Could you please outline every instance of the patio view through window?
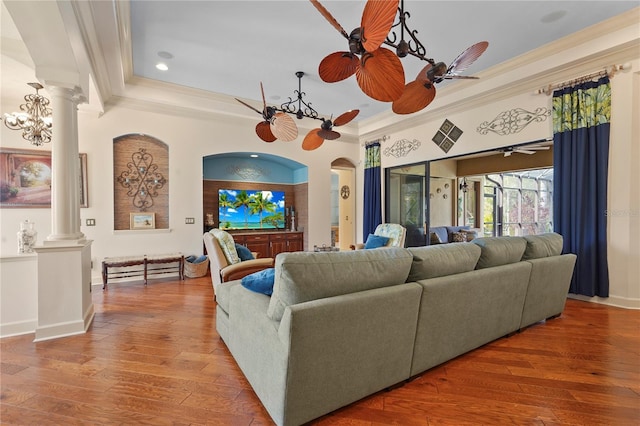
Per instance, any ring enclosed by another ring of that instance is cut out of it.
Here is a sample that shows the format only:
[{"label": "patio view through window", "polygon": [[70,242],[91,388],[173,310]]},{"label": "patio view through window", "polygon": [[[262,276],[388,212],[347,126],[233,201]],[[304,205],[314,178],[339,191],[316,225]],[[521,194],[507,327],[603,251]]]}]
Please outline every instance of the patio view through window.
[{"label": "patio view through window", "polygon": [[485,236],[520,236],[538,234],[553,231],[553,168],[496,174],[489,174],[484,177],[483,219]]}]

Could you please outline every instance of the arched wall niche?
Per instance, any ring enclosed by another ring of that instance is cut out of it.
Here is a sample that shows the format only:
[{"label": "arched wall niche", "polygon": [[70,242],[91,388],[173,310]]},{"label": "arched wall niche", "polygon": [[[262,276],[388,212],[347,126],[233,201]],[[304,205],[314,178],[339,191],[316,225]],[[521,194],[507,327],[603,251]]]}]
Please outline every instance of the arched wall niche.
[{"label": "arched wall niche", "polygon": [[169,149],[167,144],[151,136],[142,134],[128,134],[113,138],[114,174],[114,230],[121,230],[138,229],[133,220],[133,214],[146,213],[153,216],[153,223],[147,225],[142,229],[168,229],[170,224],[169,211]]},{"label": "arched wall niche", "polygon": [[[295,230],[308,230],[308,169],[307,165],[273,154],[249,152],[233,152],[203,156],[203,215],[204,231],[220,226],[218,214],[219,210],[219,202],[218,195],[220,189],[284,191],[286,213],[285,228],[291,231],[291,210],[295,211]],[[305,247],[307,246],[307,232],[304,233]]]}]

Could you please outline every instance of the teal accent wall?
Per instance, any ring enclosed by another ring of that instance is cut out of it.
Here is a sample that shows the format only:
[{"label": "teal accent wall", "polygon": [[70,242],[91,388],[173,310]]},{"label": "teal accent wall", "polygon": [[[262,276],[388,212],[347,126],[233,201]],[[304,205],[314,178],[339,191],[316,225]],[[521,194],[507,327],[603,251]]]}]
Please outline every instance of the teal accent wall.
[{"label": "teal accent wall", "polygon": [[209,180],[248,181],[253,182],[295,184],[304,183],[308,181],[308,168],[297,162],[278,157],[261,155],[261,157],[272,157],[270,158],[249,158],[248,154],[236,155],[221,154],[203,158],[203,178]]},{"label": "teal accent wall", "polygon": [[308,182],[308,167],[304,166],[302,167],[297,169],[293,171],[294,184],[298,184]]}]

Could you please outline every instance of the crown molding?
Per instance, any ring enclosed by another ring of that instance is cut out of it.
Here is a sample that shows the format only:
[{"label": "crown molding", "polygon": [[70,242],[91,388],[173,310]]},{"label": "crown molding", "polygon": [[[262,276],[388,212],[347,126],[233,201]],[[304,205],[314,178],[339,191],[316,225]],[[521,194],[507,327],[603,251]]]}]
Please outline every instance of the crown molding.
[{"label": "crown molding", "polygon": [[123,81],[128,82],[133,76],[133,56],[132,49],[131,26],[131,15],[130,2],[120,0],[114,2],[119,44],[120,57],[122,64]]}]

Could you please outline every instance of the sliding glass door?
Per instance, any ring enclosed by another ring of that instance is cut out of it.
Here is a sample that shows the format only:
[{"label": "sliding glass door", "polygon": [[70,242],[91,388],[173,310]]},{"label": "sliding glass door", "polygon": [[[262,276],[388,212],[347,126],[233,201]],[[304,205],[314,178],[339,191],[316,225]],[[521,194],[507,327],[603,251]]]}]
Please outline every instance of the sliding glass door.
[{"label": "sliding glass door", "polygon": [[407,230],[406,247],[426,246],[426,228],[427,206],[425,194],[427,186],[427,163],[423,163],[415,165],[386,169],[386,185],[385,222],[402,224]]}]

